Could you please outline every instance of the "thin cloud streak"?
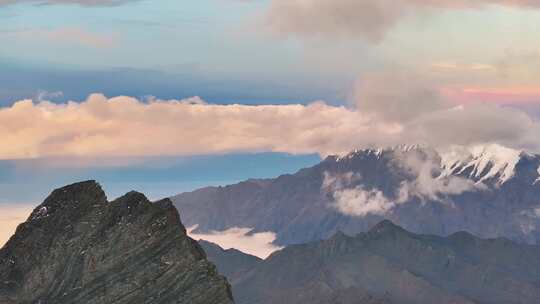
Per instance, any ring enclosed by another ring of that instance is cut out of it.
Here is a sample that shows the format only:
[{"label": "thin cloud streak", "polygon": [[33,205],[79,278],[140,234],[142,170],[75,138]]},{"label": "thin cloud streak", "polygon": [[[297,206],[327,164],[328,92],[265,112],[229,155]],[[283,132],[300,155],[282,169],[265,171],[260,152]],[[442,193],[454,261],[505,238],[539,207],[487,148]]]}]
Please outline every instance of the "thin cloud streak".
[{"label": "thin cloud streak", "polygon": [[71,28],[65,27],[67,28],[59,28],[50,30],[38,29],[30,29],[10,32],[6,33],[9,36],[30,41],[38,40],[56,44],[73,45],[77,45],[99,49],[104,49],[117,46],[119,40],[117,35],[95,33],[76,27]]},{"label": "thin cloud streak", "polygon": [[29,3],[29,4],[44,5],[77,5],[90,7],[103,6],[115,6],[122,5],[127,3],[141,1],[139,0],[0,0],[0,6],[9,5]]}]

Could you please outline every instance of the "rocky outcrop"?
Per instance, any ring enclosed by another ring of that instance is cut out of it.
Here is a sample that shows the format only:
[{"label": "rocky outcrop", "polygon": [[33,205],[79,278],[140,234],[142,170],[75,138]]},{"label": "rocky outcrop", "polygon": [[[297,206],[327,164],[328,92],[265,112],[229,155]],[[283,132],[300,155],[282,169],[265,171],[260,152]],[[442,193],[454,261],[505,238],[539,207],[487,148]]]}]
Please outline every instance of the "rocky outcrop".
[{"label": "rocky outcrop", "polygon": [[205,253],[199,245],[187,236],[177,211],[168,199],[152,203],[141,193],[131,192],[109,203],[101,187],[95,182],[89,181],[71,185],[54,191],[43,203],[34,210],[26,222],[18,227],[15,234],[0,251],[0,303],[39,303],[43,304],[86,303],[145,303],[228,304],[233,302],[229,284],[206,259]]}]

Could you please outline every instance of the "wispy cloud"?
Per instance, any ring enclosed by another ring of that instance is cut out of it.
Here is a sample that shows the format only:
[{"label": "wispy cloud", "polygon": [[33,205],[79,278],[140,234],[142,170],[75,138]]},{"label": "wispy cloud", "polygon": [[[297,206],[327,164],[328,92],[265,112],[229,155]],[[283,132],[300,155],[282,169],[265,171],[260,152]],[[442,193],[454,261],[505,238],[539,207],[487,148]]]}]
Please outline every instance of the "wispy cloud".
[{"label": "wispy cloud", "polygon": [[434,202],[453,203],[448,199],[453,195],[457,195],[465,192],[482,191],[488,188],[484,184],[453,175],[443,175],[440,158],[435,150],[426,149],[421,152],[410,151],[405,153],[396,151],[394,155],[393,164],[408,174],[410,178],[401,182],[400,186],[392,191],[396,192],[386,194],[375,187],[367,187],[362,181],[361,174],[352,172],[342,173],[335,173],[325,172],[321,191],[331,195],[333,200],[330,205],[341,213],[346,215],[363,217],[369,215],[385,215],[391,213],[393,209],[402,204],[423,202]]},{"label": "wispy cloud", "polygon": [[272,0],[269,9],[266,14],[266,24],[275,32],[287,35],[294,35],[306,37],[351,37],[362,38],[373,42],[377,42],[384,38],[385,34],[404,18],[421,13],[431,13],[446,10],[481,9],[491,6],[499,6],[528,9],[540,9],[540,3],[536,1],[494,0],[382,0],[375,1],[369,0],[313,0],[309,1],[301,0]]},{"label": "wispy cloud", "polygon": [[8,5],[25,3],[29,3],[39,5],[47,5],[66,4],[86,6],[115,6],[125,4],[131,2],[136,2],[141,0],[0,0],[0,6],[4,5]]},{"label": "wispy cloud", "polygon": [[94,33],[77,27],[67,27],[63,28],[59,28],[50,30],[40,29],[28,29],[17,31],[12,31],[5,34],[21,39],[51,43],[67,45],[76,45],[95,48],[110,48],[116,46],[119,39],[117,35],[113,34]]}]

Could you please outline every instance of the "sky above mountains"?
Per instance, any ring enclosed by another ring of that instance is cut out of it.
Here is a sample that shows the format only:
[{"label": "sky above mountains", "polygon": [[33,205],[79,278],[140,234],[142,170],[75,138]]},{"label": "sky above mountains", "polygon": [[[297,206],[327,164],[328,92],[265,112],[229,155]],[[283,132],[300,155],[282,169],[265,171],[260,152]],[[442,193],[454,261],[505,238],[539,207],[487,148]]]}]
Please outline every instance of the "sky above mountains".
[{"label": "sky above mountains", "polygon": [[[422,142],[436,147],[493,143],[540,152],[540,39],[540,4],[525,0],[380,0],[197,0],[0,0],[0,100],[0,189],[0,202],[33,202],[48,190],[26,191],[20,175],[44,187],[96,175],[118,195],[137,176],[145,176],[143,190],[160,188],[154,196],[173,194],[201,185],[231,182],[250,177],[248,170],[242,175],[221,176],[223,165],[234,163],[239,166],[256,157],[259,168],[251,177],[267,177],[296,170],[329,154],[344,153],[355,148]],[[188,176],[199,174],[198,168],[180,169],[176,160],[196,156],[211,157],[214,170],[208,169],[194,184]],[[41,173],[52,164],[55,169],[51,180]],[[163,185],[164,176],[172,182]]]},{"label": "sky above mountains", "polygon": [[12,0],[0,2],[0,37],[7,47],[0,50],[0,77],[4,84],[0,93],[1,104],[8,105],[19,99],[42,96],[59,101],[84,99],[92,93],[103,93],[108,96],[125,95],[137,97],[151,95],[166,99],[182,99],[198,95],[212,103],[305,103],[318,99],[333,103],[346,102],[356,82],[377,73],[399,70],[409,74],[422,74],[438,80],[437,88],[445,90],[459,100],[480,100],[504,103],[529,103],[537,101],[540,94],[537,84],[539,58],[537,32],[540,26],[538,5],[530,1],[508,1],[500,0],[466,1],[401,0],[397,1],[313,0],[204,0],[181,3],[173,0],[103,1],[75,1]]}]

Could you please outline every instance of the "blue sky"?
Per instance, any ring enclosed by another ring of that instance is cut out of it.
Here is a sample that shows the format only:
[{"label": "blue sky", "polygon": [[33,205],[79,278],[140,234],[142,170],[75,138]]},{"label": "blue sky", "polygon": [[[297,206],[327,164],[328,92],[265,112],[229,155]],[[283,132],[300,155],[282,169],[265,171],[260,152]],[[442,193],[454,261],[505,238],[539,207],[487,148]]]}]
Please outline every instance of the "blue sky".
[{"label": "blue sky", "polygon": [[[187,157],[136,158],[118,160],[110,159],[93,160],[90,164],[80,159],[71,159],[69,163],[58,159],[4,161],[0,161],[0,203],[23,203],[37,204],[55,188],[77,181],[93,179],[99,181],[107,192],[109,199],[113,199],[131,190],[136,190],[144,193],[150,198],[155,200],[179,193],[211,185],[226,185],[252,178],[272,178],[283,174],[294,173],[298,170],[318,163],[321,158],[317,155],[293,155],[277,153],[261,153],[257,154],[243,154]],[[111,165],[102,165],[107,162]]]},{"label": "blue sky", "polygon": [[[91,177],[102,181],[113,196],[129,188],[138,188],[156,197],[173,194],[207,184],[223,184],[251,177],[271,177],[315,163],[327,154],[342,153],[355,148],[418,142],[439,146],[496,142],[513,147],[540,151],[538,139],[540,105],[540,9],[536,4],[524,7],[507,0],[483,0],[472,6],[462,1],[394,1],[329,1],[315,0],[301,7],[299,0],[200,0],[196,1],[156,0],[127,1],[118,6],[87,6],[70,3],[75,1],[18,0],[10,2],[0,0],[0,134],[5,145],[0,146],[0,201],[24,202],[36,200],[57,185]],[[146,161],[130,165],[98,167],[91,160],[82,167],[59,166],[52,177],[42,171],[51,158],[71,165],[71,158],[111,159],[123,164],[135,157]],[[458,119],[466,137],[458,140],[446,130],[453,130]],[[368,16],[380,13],[381,18],[371,20]],[[199,96],[196,106],[191,104],[193,96]],[[87,98],[94,93],[105,94],[96,98]],[[36,191],[23,191],[31,185]]]},{"label": "blue sky", "polygon": [[[339,83],[346,76],[338,75],[314,76],[312,68],[302,61],[303,48],[298,42],[269,39],[255,29],[250,28],[264,1],[253,2],[208,0],[189,2],[161,1],[141,1],[122,6],[89,8],[70,5],[37,6],[33,4],[12,5],[2,9],[8,17],[0,19],[3,39],[9,47],[0,50],[0,65],[6,80],[4,92],[0,92],[3,104],[8,104],[20,98],[35,95],[41,90],[65,93],[59,100],[72,99],[80,100],[92,93],[101,92],[111,96],[124,94],[132,96],[155,95],[164,98],[180,98],[198,95],[214,102],[268,103],[305,102],[320,98],[344,101],[342,91],[347,84]],[[45,33],[65,29],[87,33],[92,38],[112,41],[101,47],[83,43],[74,37],[62,39],[44,38]],[[313,92],[305,94],[308,86]]]}]

